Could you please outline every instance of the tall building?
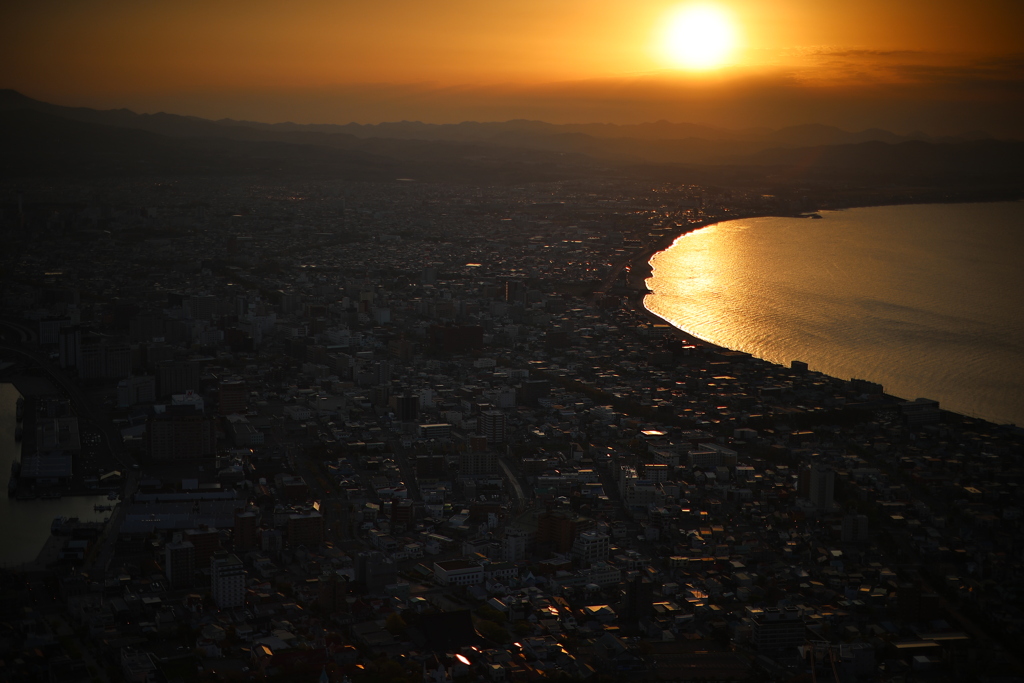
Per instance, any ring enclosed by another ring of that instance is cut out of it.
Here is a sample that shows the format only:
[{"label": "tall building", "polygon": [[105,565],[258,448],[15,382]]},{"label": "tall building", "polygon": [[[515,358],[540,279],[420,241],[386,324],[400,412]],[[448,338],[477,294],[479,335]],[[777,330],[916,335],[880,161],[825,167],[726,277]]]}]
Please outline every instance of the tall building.
[{"label": "tall building", "polygon": [[812,466],[810,471],[809,492],[810,501],[818,510],[830,510],[834,502],[834,471],[826,465],[818,463]]},{"label": "tall building", "polygon": [[396,533],[400,530],[404,530],[414,526],[415,516],[415,504],[413,500],[409,499],[392,498],[390,505],[390,520],[392,533]]},{"label": "tall building", "polygon": [[634,623],[649,618],[652,610],[654,591],[654,584],[644,575],[639,572],[630,572],[623,584],[622,600],[620,604],[619,615],[622,622],[627,623]]},{"label": "tall building", "polygon": [[195,549],[192,543],[182,540],[182,534],[175,534],[172,541],[165,545],[164,570],[172,589],[188,588],[193,584],[195,569]]},{"label": "tall building", "polygon": [[488,444],[502,443],[505,441],[506,421],[506,417],[503,412],[496,410],[489,410],[480,412],[477,423],[478,427],[478,433],[486,438]]},{"label": "tall building", "polygon": [[64,369],[77,367],[80,358],[81,336],[81,328],[77,324],[60,328],[58,332],[59,356],[59,366]]},{"label": "tall building", "polygon": [[245,598],[245,581],[246,573],[242,561],[235,555],[224,552],[216,552],[211,561],[211,590],[214,601],[219,609],[243,607]]},{"label": "tall building", "polygon": [[210,566],[210,561],[214,554],[220,550],[220,532],[215,528],[204,527],[206,528],[191,529],[184,531],[184,540],[191,543],[194,547],[194,559],[196,567],[202,569]]},{"label": "tall building", "polygon": [[101,337],[94,338],[87,342],[82,342],[78,349],[77,365],[79,377],[83,379],[118,379],[129,377],[132,372],[132,357],[130,345],[123,341]]},{"label": "tall building", "polygon": [[259,546],[259,516],[257,511],[251,510],[236,510],[234,520],[234,525],[232,541],[232,549],[236,551],[245,551],[257,549]]},{"label": "tall building", "polygon": [[417,396],[408,394],[390,397],[390,406],[395,413],[397,419],[404,422],[410,422],[415,421],[418,415],[419,404],[419,400]]},{"label": "tall building", "polygon": [[332,571],[322,574],[319,580],[319,597],[318,604],[320,608],[329,613],[340,611],[346,608],[346,599],[348,595],[348,581],[336,572]]},{"label": "tall building", "polygon": [[363,583],[370,594],[382,593],[387,585],[395,583],[397,576],[397,568],[394,561],[379,551],[359,553],[356,558],[356,580]]},{"label": "tall building", "polygon": [[502,548],[502,559],[507,562],[516,562],[526,559],[530,540],[531,532],[525,528],[513,525],[506,528]]},{"label": "tall building", "polygon": [[220,415],[244,414],[246,410],[248,398],[248,388],[242,380],[232,379],[220,381],[218,389],[218,411]]}]

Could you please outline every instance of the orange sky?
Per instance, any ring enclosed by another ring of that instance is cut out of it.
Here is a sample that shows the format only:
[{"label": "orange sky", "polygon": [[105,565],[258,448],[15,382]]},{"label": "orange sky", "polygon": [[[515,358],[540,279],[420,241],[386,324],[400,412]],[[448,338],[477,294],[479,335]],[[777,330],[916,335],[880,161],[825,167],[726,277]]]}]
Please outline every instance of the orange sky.
[{"label": "orange sky", "polygon": [[539,118],[551,121],[631,122],[658,119],[739,125],[781,125],[817,121],[850,127],[873,125],[903,129],[986,128],[1009,135],[1017,125],[1006,109],[1024,102],[1024,3],[1014,0],[707,0],[729,16],[739,40],[727,66],[696,75],[667,62],[660,41],[669,14],[685,2],[617,0],[296,0],[43,0],[30,3],[4,3],[0,11],[0,85],[56,103],[239,118],[317,122]]}]

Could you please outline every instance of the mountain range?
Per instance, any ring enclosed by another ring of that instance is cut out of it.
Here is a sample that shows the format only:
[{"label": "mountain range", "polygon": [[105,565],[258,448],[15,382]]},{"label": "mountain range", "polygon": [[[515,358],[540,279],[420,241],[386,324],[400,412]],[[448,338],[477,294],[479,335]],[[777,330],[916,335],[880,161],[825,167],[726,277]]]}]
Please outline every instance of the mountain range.
[{"label": "mountain range", "polygon": [[562,178],[638,167],[682,170],[736,168],[796,182],[837,174],[887,183],[896,179],[933,184],[997,182],[1017,186],[1024,176],[1020,167],[1024,142],[987,139],[981,135],[959,138],[934,138],[920,133],[901,135],[878,129],[851,132],[816,123],[779,129],[755,128],[735,130],[685,123],[658,122],[632,125],[600,124],[556,124],[523,120],[434,124],[407,121],[375,124],[325,124],[265,123],[227,119],[215,120],[166,113],[140,114],[125,109],[103,110],[64,106],[38,101],[11,90],[0,90],[0,135],[5,153],[0,158],[2,176],[178,175],[309,175],[368,180],[406,178],[485,182],[517,182]]}]

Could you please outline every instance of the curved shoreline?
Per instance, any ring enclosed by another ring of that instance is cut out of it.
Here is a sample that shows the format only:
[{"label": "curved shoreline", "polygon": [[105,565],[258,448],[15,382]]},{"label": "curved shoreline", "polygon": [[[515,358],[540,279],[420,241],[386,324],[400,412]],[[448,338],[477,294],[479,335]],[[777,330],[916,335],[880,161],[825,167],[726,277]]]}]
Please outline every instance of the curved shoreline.
[{"label": "curved shoreline", "polygon": [[[655,293],[647,285],[647,280],[653,276],[654,269],[652,264],[653,256],[669,249],[682,237],[713,225],[747,219],[770,217],[789,218],[807,218],[809,213],[801,215],[789,215],[772,212],[753,212],[745,215],[715,218],[692,223],[679,232],[651,241],[629,259],[630,268],[626,286],[629,308],[652,323],[667,328],[666,331],[694,346],[713,351],[725,351],[748,354],[759,359],[785,368],[785,363],[763,358],[749,351],[741,351],[717,344],[679,327],[672,321],[654,312],[645,305],[646,295]],[[944,413],[957,416],[962,419],[975,420],[1002,427],[1014,427],[1016,423],[1010,418],[998,421],[979,415],[943,409]],[[970,202],[905,202],[843,208],[879,208],[912,204],[928,205],[974,203]],[[839,381],[846,381],[841,378],[821,371],[815,371]],[[902,401],[908,399],[886,393],[887,397]],[[1009,202],[1021,202],[1018,198]],[[866,377],[870,381],[876,381],[870,377]],[[977,202],[987,204],[992,202]]]}]

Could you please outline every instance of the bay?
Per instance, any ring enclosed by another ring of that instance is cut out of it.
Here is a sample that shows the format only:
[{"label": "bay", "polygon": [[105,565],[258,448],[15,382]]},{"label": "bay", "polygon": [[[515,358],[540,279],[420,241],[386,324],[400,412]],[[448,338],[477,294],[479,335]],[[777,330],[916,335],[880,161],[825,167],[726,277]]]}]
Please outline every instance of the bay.
[{"label": "bay", "polygon": [[[102,521],[110,516],[110,512],[96,511],[93,507],[112,503],[105,495],[66,497],[58,499],[17,500],[2,494],[0,498],[0,567],[11,567],[35,560],[49,537],[51,524],[54,518],[60,516],[77,517],[84,522]],[[21,458],[21,443],[15,439],[16,419],[16,403],[20,394],[14,385],[0,382],[0,477],[5,489],[10,476],[12,463]]]},{"label": "bay", "polygon": [[695,337],[781,364],[801,359],[813,369],[843,379],[854,377],[881,383],[887,393],[909,399],[924,397],[939,400],[942,408],[999,423],[1024,424],[1024,202],[886,206],[822,212],[823,219],[764,217],[723,222],[680,237],[670,248],[653,256],[645,307]]}]

